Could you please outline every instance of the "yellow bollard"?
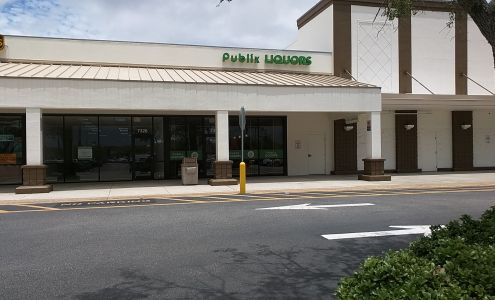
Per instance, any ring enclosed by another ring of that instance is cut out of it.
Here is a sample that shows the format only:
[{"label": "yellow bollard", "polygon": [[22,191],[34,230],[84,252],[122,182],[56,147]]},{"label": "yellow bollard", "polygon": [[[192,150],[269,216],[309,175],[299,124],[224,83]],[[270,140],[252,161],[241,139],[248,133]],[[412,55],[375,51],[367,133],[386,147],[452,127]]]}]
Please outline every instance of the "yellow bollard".
[{"label": "yellow bollard", "polygon": [[246,193],[246,164],[243,162],[241,162],[240,165],[240,194],[242,195]]}]

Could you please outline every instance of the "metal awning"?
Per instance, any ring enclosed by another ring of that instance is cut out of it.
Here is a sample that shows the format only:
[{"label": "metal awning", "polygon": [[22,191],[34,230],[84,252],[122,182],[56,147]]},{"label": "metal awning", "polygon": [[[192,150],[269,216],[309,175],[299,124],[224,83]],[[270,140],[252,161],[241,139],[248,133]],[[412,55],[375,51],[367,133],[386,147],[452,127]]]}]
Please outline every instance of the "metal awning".
[{"label": "metal awning", "polygon": [[0,78],[21,78],[54,79],[99,80],[132,81],[178,83],[219,84],[242,85],[287,86],[308,87],[355,87],[374,88],[375,86],[331,75],[276,72],[214,70],[183,68],[127,66],[117,66],[62,64],[23,62],[1,62],[0,67]]}]

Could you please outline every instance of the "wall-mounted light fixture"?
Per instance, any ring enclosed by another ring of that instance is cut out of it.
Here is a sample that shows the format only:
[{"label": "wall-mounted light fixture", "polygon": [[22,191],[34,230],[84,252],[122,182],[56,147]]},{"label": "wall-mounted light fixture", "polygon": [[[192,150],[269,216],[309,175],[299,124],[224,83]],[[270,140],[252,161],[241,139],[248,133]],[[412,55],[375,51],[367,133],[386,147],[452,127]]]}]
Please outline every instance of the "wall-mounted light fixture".
[{"label": "wall-mounted light fixture", "polygon": [[348,132],[348,131],[352,131],[354,129],[354,125],[353,125],[348,124],[344,125],[344,130]]},{"label": "wall-mounted light fixture", "polygon": [[404,126],[405,130],[410,131],[408,130],[412,130],[415,126],[414,124],[405,124]]},{"label": "wall-mounted light fixture", "polygon": [[472,127],[472,125],[470,124],[463,124],[461,125],[460,125],[463,130],[466,130]]}]

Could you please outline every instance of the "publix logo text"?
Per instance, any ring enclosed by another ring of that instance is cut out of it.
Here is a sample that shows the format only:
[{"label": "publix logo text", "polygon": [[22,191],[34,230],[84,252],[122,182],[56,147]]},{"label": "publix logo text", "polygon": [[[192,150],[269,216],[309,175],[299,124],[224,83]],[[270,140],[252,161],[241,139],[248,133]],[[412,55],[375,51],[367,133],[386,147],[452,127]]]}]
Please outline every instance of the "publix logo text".
[{"label": "publix logo text", "polygon": [[[268,55],[268,54],[264,56],[264,64],[281,64],[302,65],[307,66],[312,65],[311,56],[299,56],[277,55]],[[245,63],[260,64],[260,56],[256,56],[253,54],[237,54],[223,53],[223,62],[229,61],[233,63]]]}]

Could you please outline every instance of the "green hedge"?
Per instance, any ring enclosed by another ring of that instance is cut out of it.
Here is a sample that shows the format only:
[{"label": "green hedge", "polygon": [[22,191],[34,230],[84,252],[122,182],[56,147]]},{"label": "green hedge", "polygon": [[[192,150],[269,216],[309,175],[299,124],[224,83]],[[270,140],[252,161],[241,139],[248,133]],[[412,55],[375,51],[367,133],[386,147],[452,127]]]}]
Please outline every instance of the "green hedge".
[{"label": "green hedge", "polygon": [[482,215],[481,220],[476,220],[466,215],[444,226],[432,226],[432,236],[423,237],[412,243],[408,249],[388,252],[384,257],[369,257],[355,274],[341,281],[337,290],[337,296],[341,299],[475,299],[495,299],[495,206]]}]

